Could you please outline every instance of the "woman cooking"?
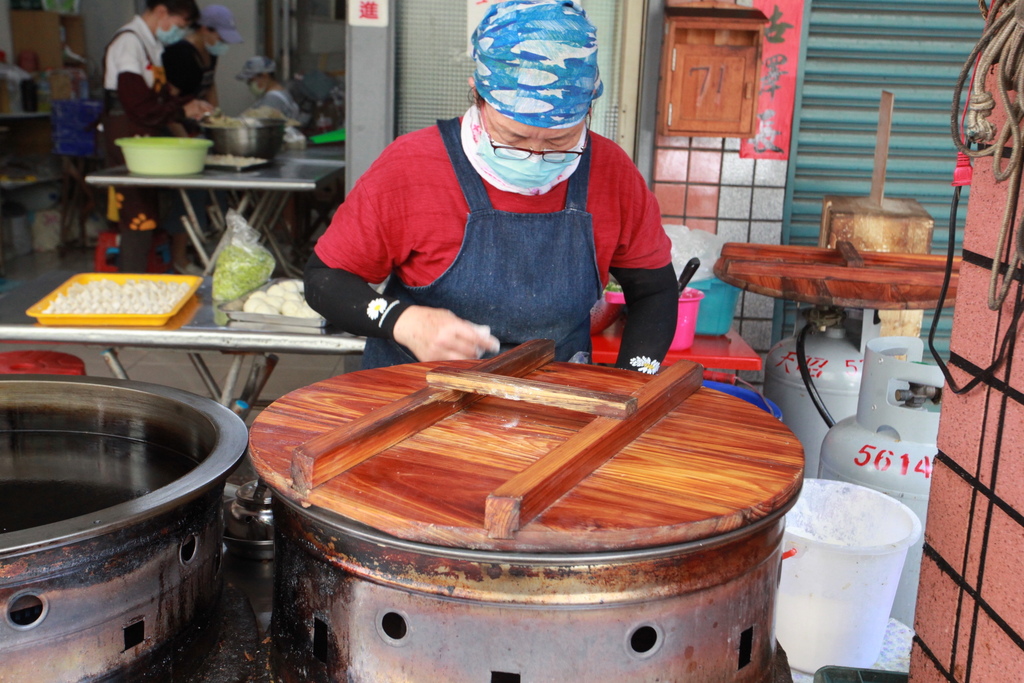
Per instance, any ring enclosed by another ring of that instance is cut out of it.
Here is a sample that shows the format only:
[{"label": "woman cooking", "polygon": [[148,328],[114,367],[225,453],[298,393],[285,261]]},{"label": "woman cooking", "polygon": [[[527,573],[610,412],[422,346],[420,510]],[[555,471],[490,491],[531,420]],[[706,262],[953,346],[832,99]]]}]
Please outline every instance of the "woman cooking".
[{"label": "woman cooking", "polygon": [[[107,165],[114,166],[124,164],[124,158],[115,141],[124,137],[166,135],[168,125],[189,118],[198,119],[213,107],[205,101],[174,96],[169,93],[162,62],[163,47],[177,42],[186,34],[186,28],[200,15],[195,0],[147,0],[145,11],[119,30],[107,46],[104,58],[105,113],[103,118]],[[158,197],[156,188],[138,187],[112,188],[107,217],[119,222],[120,250],[119,271],[124,272],[146,272],[153,232],[158,226]]]},{"label": "woman cooking", "polygon": [[[367,336],[364,369],[409,362],[477,358],[535,338],[549,338],[556,342],[556,360],[565,361],[590,350],[589,312],[612,274],[621,285],[630,311],[616,366],[656,373],[675,330],[677,285],[656,199],[627,155],[613,142],[587,129],[591,102],[601,94],[595,29],[578,3],[568,0],[514,0],[492,6],[473,35],[475,101],[463,117],[397,138],[360,178],[317,245],[305,272],[307,302],[328,320],[348,332]],[[367,285],[389,280],[382,293]]]},{"label": "woman cooking", "polygon": [[180,95],[197,97],[215,106],[219,105],[215,77],[218,58],[226,54],[231,45],[243,43],[243,39],[237,28],[233,15],[227,7],[214,4],[202,8],[196,28],[183,39],[165,49],[163,56],[163,62],[169,82],[178,88]]}]

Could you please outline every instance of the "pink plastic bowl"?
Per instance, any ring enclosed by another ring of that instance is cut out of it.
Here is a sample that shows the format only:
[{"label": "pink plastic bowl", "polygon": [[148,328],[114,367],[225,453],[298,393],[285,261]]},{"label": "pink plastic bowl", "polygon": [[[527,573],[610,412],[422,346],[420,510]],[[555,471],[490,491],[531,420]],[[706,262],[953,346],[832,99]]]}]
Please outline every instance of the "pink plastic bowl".
[{"label": "pink plastic bowl", "polygon": [[[691,288],[686,288],[679,297],[677,325],[676,332],[670,345],[670,350],[684,350],[690,348],[693,343],[700,303],[704,296],[704,292]],[[625,304],[624,295],[620,292],[605,292],[605,300],[612,304]]]}]

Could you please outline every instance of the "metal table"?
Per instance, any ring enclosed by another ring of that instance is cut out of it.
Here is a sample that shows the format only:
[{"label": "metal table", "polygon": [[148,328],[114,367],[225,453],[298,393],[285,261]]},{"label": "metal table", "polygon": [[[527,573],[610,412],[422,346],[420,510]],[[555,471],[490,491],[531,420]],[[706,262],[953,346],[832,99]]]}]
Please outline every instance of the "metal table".
[{"label": "metal table", "polygon": [[[323,328],[289,328],[285,326],[247,324],[230,321],[213,305],[211,295],[212,279],[206,278],[194,297],[166,325],[157,327],[86,326],[41,325],[24,313],[28,308],[61,285],[75,273],[71,271],[51,271],[0,296],[0,340],[14,342],[62,342],[104,347],[101,353],[115,377],[129,379],[117,356],[117,348],[129,347],[174,349],[186,352],[213,398],[244,413],[253,405],[277,362],[276,353],[323,354],[333,355],[361,353],[366,339]],[[236,353],[221,387],[215,381],[200,354],[201,350]],[[253,360],[248,377],[242,390],[236,394],[234,388],[245,360],[251,356]]]},{"label": "metal table", "polygon": [[[292,193],[317,191],[342,175],[345,165],[336,146],[281,152],[268,165],[248,171],[237,171],[208,168],[199,174],[174,176],[147,176],[130,173],[124,165],[91,173],[84,178],[88,184],[101,187],[114,186],[152,187],[178,190],[186,210],[183,223],[207,273],[211,272],[218,250],[209,253],[204,245],[195,209],[186,190],[193,189],[208,190],[211,194],[218,190],[238,192],[239,196],[233,208],[263,235],[283,270],[290,276],[298,277],[302,270],[288,259],[273,235],[273,228]],[[214,201],[214,221],[219,229],[225,225],[218,203]]]}]

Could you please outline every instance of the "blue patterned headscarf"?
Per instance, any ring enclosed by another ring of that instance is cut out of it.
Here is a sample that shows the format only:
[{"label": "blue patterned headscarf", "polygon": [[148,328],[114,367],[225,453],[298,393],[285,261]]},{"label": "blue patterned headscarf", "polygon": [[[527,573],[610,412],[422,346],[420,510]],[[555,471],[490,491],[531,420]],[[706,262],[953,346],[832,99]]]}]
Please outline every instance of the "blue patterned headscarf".
[{"label": "blue patterned headscarf", "polygon": [[571,0],[511,0],[491,6],[472,36],[473,56],[476,65],[474,79],[477,92],[500,113],[523,124],[547,128],[566,128],[577,124],[586,116],[592,101],[601,95],[603,88],[598,71],[596,30],[579,4]]}]

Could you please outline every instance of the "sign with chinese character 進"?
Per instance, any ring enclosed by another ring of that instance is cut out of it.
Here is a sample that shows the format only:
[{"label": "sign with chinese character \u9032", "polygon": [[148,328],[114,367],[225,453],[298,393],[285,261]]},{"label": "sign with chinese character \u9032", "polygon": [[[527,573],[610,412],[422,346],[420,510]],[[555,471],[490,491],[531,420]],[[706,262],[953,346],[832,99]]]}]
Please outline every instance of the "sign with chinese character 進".
[{"label": "sign with chinese character \u9032", "polygon": [[389,20],[389,0],[347,0],[348,25],[362,27],[387,27]]},{"label": "sign with chinese character \u9032", "polygon": [[762,11],[769,19],[765,32],[762,54],[761,75],[759,91],[756,137],[742,141],[740,148],[740,158],[785,159],[789,157],[804,6],[804,0],[754,0],[754,6]]}]

